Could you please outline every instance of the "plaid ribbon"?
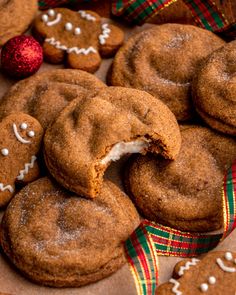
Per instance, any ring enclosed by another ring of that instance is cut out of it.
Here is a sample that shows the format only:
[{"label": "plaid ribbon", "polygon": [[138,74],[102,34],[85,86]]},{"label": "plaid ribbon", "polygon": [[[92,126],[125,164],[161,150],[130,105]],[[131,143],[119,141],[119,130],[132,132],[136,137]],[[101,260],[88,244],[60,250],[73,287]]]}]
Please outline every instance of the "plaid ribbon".
[{"label": "plaid ribbon", "polygon": [[[215,3],[211,0],[182,0],[185,4],[190,10],[192,14],[197,25],[203,28],[213,31],[229,38],[236,38],[236,23],[229,24],[227,20],[221,11],[217,7]],[[112,0],[112,13],[117,16],[122,16],[128,21],[140,25],[158,13],[164,8],[178,0]]]},{"label": "plaid ribbon", "polygon": [[193,257],[208,252],[218,245],[217,244],[231,233],[236,227],[236,161],[235,161],[224,177],[222,198],[223,206],[224,229],[223,234],[203,234],[195,234],[184,232],[145,220],[140,225],[131,235],[125,244],[127,259],[136,284],[136,288],[139,295],[154,295],[156,286],[158,283],[158,260],[157,255],[188,257]]},{"label": "plaid ribbon", "polygon": [[38,3],[39,9],[47,9],[53,7],[61,6],[67,4],[72,4],[80,2],[90,2],[90,0],[38,0]]}]

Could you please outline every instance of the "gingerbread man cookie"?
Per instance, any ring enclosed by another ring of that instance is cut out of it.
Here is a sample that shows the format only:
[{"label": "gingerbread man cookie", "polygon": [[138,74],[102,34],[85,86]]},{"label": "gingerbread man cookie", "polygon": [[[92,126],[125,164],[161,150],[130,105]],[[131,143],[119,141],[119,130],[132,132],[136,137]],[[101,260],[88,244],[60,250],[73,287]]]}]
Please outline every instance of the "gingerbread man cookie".
[{"label": "gingerbread man cookie", "polygon": [[43,134],[43,129],[38,121],[30,116],[22,113],[14,113],[5,118],[0,124],[0,207],[7,204],[15,192],[15,182],[21,182],[26,183],[35,180],[39,175],[39,169],[37,163],[37,158],[36,156],[39,150]]},{"label": "gingerbread man cookie", "polygon": [[219,251],[217,252],[212,252],[207,255],[201,260],[194,258],[179,262],[175,267],[173,275],[169,282],[157,287],[156,294],[161,295],[169,295],[173,294],[178,295],[205,295],[220,295],[224,294],[231,295],[236,295],[236,253]]},{"label": "gingerbread man cookie", "polygon": [[101,56],[110,56],[116,52],[123,42],[124,38],[124,32],[115,26],[107,23],[102,24],[100,16],[92,11],[81,11],[76,12],[65,8],[58,8],[56,9],[50,9],[42,14],[36,19],[34,28],[35,30],[36,36],[44,40],[43,45],[44,56],[46,60],[52,63],[61,63],[65,58],[69,67],[84,70],[90,72],[95,72],[98,68],[101,62]]}]

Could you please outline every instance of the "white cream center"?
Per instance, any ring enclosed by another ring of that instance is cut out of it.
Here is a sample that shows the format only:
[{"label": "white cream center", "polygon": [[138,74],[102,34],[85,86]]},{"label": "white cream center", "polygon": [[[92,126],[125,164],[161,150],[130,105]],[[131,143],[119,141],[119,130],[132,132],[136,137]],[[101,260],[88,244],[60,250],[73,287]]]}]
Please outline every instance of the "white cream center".
[{"label": "white cream center", "polygon": [[142,140],[135,140],[137,141],[125,142],[120,142],[114,145],[108,154],[101,160],[101,164],[107,165],[106,164],[111,161],[116,161],[120,159],[123,155],[130,153],[139,153],[143,151],[144,149],[148,148],[149,144],[149,143]]}]

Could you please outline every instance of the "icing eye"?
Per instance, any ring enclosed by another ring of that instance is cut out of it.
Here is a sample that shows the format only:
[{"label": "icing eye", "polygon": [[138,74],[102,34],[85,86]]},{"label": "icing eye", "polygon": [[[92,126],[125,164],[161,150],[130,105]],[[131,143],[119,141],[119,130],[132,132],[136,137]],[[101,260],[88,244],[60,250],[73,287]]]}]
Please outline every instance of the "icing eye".
[{"label": "icing eye", "polygon": [[214,284],[216,283],[216,278],[214,276],[210,276],[208,280],[209,284],[213,285]]},{"label": "icing eye", "polygon": [[226,252],[225,255],[225,259],[229,261],[230,261],[234,258],[233,257],[231,252]]},{"label": "icing eye", "polygon": [[65,28],[67,31],[71,31],[73,29],[73,25],[72,24],[68,22],[68,23],[65,24]]},{"label": "icing eye", "polygon": [[74,34],[77,35],[81,34],[81,30],[78,26],[76,29],[75,27]]},{"label": "icing eye", "polygon": [[34,137],[35,136],[35,132],[33,131],[29,131],[28,134],[29,137]]},{"label": "icing eye", "polygon": [[8,156],[9,154],[9,150],[5,148],[3,149],[1,149],[1,154],[4,156]]},{"label": "icing eye", "polygon": [[52,17],[55,16],[55,11],[52,9],[51,8],[48,12],[48,15]]},{"label": "icing eye", "polygon": [[200,288],[202,292],[206,292],[208,289],[208,285],[206,283],[202,283],[204,284],[201,284]]},{"label": "icing eye", "polygon": [[48,15],[44,14],[43,14],[41,18],[43,22],[47,22],[48,20]]},{"label": "icing eye", "polygon": [[22,130],[26,130],[28,126],[26,123],[22,123],[20,126],[20,127]]}]

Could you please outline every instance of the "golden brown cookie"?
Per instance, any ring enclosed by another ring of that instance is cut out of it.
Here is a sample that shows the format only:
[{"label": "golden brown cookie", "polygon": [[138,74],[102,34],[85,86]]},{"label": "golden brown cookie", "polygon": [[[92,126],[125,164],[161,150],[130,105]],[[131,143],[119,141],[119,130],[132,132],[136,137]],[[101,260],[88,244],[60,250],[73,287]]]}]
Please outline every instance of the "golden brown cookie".
[{"label": "golden brown cookie", "polygon": [[137,207],[146,218],[184,231],[196,231],[203,232],[217,229],[222,226],[222,183],[225,172],[235,159],[236,151],[236,141],[232,138],[217,133],[207,128],[193,127],[181,129],[182,141],[182,145],[179,153],[175,161],[168,161],[151,155],[145,156],[139,156],[129,163],[126,175],[125,182],[127,190],[134,201]]},{"label": "golden brown cookie", "polygon": [[191,95],[190,86],[193,76],[201,61],[204,58],[212,52],[225,44],[225,42],[211,32],[194,26],[177,24],[164,24],[144,31],[131,37],[123,47],[119,50],[114,59],[112,69],[108,78],[110,84],[116,86],[125,86],[147,91],[154,96],[161,99],[172,111],[176,116],[178,120],[183,121],[189,119],[193,116],[193,110],[191,100]]},{"label": "golden brown cookie", "polygon": [[65,191],[47,178],[42,178],[28,185],[13,198],[4,215],[1,226],[0,239],[4,252],[16,267],[26,276],[37,283],[57,287],[75,287],[97,281],[111,274],[120,268],[126,261],[123,243],[139,224],[139,217],[135,208],[127,196],[115,185],[108,181],[104,181],[101,193],[95,200],[88,200]]},{"label": "golden brown cookie", "polygon": [[29,78],[16,83],[5,95],[1,100],[0,107],[0,119],[13,112],[23,112],[29,114],[37,119],[42,125],[45,128],[56,118],[58,114],[69,102],[77,97],[87,97],[95,95],[97,91],[104,87],[106,85],[93,75],[90,74],[83,71],[64,69],[57,69],[37,74]]},{"label": "golden brown cookie", "polygon": [[225,46],[214,52],[203,62],[193,81],[193,87],[192,91],[195,108],[204,121],[213,128],[224,133],[236,136],[236,74],[236,41],[226,44]]},{"label": "golden brown cookie", "polygon": [[99,68],[101,61],[101,57],[105,57],[113,55],[123,43],[124,37],[123,31],[116,26],[106,23],[102,23],[99,15],[92,11],[83,11],[81,10],[77,12],[64,8],[58,8],[54,9],[50,9],[46,12],[44,12],[36,19],[34,28],[36,35],[43,39],[43,48],[45,59],[52,63],[60,63],[65,60],[69,67],[84,70],[90,72],[94,72]]},{"label": "golden brown cookie", "polygon": [[220,295],[225,294],[230,295],[230,294],[234,295],[236,292],[236,253],[221,251],[207,253],[205,257],[200,260],[195,258],[182,261],[176,265],[173,276],[168,283],[163,284],[156,289],[156,295],[204,295],[202,294],[211,295]]},{"label": "golden brown cookie", "polygon": [[0,3],[0,46],[6,43],[9,39],[22,33],[27,30],[30,24],[33,20],[36,15],[38,4],[37,0],[1,0]]},{"label": "golden brown cookie", "polygon": [[31,116],[21,113],[15,113],[4,118],[0,124],[0,207],[6,205],[10,200],[14,194],[15,190],[15,182],[29,182],[35,180],[39,175],[39,170],[37,162],[37,154],[40,148],[43,135],[43,130],[39,122]]},{"label": "golden brown cookie", "polygon": [[160,101],[145,92],[128,88],[116,87],[110,87],[100,91],[96,96],[90,99],[78,99],[73,101],[68,107],[64,109],[51,127],[47,129],[44,140],[45,156],[45,160],[50,173],[54,176],[57,181],[70,190],[87,197],[94,197],[99,193],[103,179],[103,175],[106,169],[111,162],[120,159],[124,154],[140,152],[144,154],[148,151],[160,154],[168,159],[175,159],[179,151],[181,139],[178,125],[174,116],[168,108]]}]

